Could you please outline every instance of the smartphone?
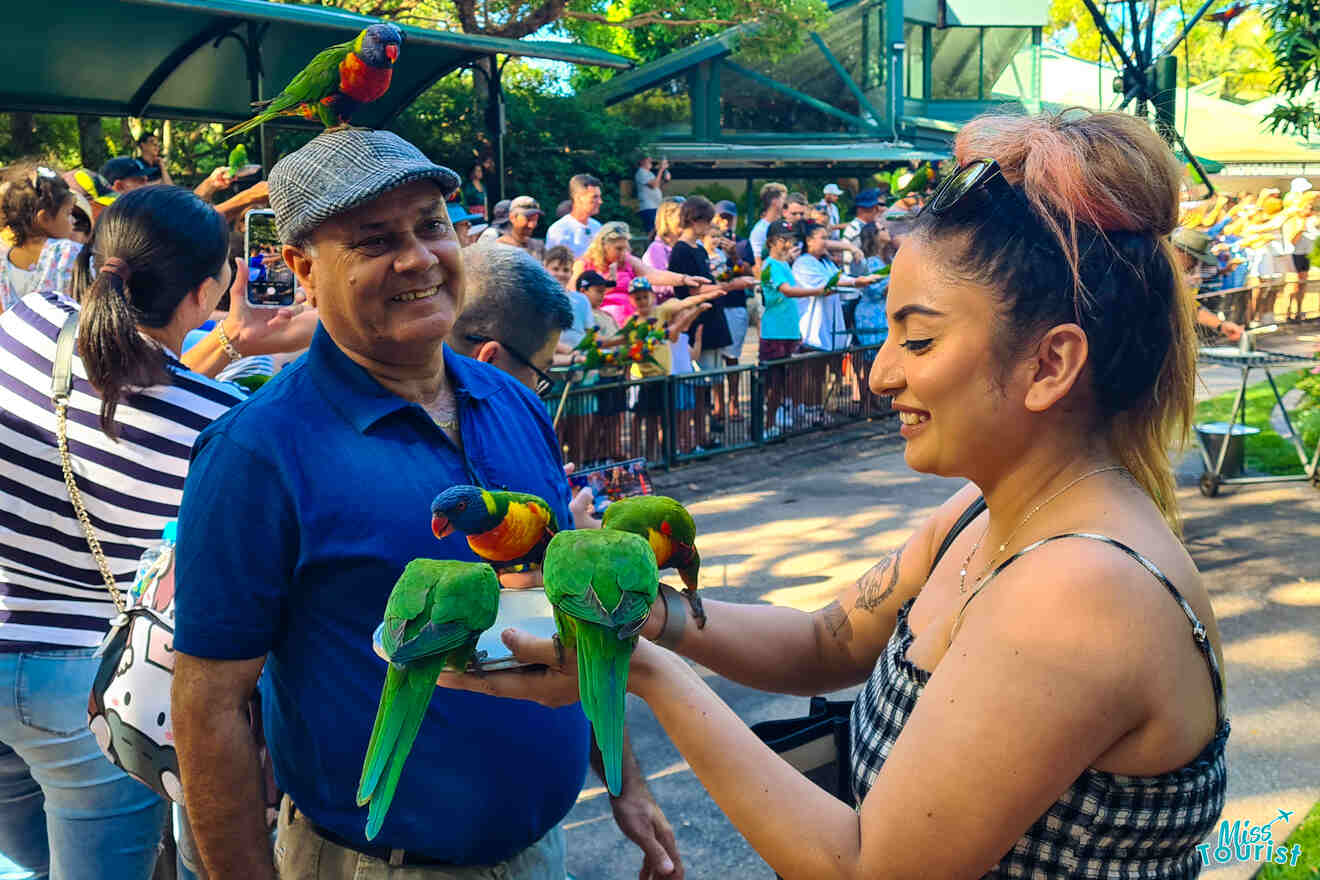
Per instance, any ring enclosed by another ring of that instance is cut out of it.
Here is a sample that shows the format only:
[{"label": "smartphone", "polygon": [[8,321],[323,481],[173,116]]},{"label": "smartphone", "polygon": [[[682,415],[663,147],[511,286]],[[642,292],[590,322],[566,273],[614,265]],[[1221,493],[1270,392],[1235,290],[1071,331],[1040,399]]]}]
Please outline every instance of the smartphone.
[{"label": "smartphone", "polygon": [[[499,607],[494,624],[479,636],[474,666],[477,670],[488,671],[518,668],[529,665],[517,661],[500,637],[505,628],[514,627],[540,638],[549,639],[557,632],[552,609],[543,589],[531,589],[521,590],[501,589]],[[382,623],[375,631],[373,638],[378,653],[382,653],[381,642]]]},{"label": "smartphone", "polygon": [[295,277],[282,258],[282,244],[276,231],[274,211],[267,209],[252,209],[245,214],[245,237],[244,256],[248,266],[247,303],[254,308],[280,308],[295,305]]},{"label": "smartphone", "polygon": [[589,487],[593,490],[593,517],[601,518],[606,507],[615,500],[626,497],[653,494],[652,484],[646,466],[646,458],[636,458],[621,462],[601,465],[577,471],[568,477],[574,495],[582,488]]}]

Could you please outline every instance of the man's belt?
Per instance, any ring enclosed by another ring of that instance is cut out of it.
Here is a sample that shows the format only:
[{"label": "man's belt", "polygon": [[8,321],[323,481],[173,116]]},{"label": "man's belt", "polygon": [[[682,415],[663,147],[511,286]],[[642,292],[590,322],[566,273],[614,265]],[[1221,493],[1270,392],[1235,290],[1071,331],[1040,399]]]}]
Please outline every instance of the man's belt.
[{"label": "man's belt", "polygon": [[[382,846],[362,845],[348,840],[331,831],[312,822],[307,815],[303,814],[308,825],[316,835],[337,846],[384,861],[393,866],[440,867],[456,867],[453,863],[421,854]],[[291,805],[291,821],[298,811],[296,805]]]}]

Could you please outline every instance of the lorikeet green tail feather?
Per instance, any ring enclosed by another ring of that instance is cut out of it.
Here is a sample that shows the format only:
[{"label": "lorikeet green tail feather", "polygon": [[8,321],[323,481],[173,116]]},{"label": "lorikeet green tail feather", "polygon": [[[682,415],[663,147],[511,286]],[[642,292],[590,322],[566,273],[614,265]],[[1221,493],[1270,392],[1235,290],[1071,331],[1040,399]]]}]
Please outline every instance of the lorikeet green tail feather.
[{"label": "lorikeet green tail feather", "polygon": [[574,626],[559,622],[560,612],[556,611],[556,618],[561,630],[573,634],[563,637],[566,647],[577,650],[580,696],[584,712],[591,721],[595,739],[602,756],[607,788],[614,797],[621,792],[621,771],[626,709],[627,679],[635,637],[624,643],[611,630],[595,626]]},{"label": "lorikeet green tail feather", "polygon": [[380,642],[390,660],[378,710],[366,753],[356,799],[359,806],[369,805],[366,837],[372,840],[381,827],[401,777],[403,767],[422,724],[435,689],[436,678],[446,666],[463,671],[473,657],[478,636],[493,624],[498,610],[499,582],[490,565],[449,560],[414,560],[408,564],[388,598]]},{"label": "lorikeet green tail feather", "polygon": [[450,660],[446,657],[424,661],[407,668],[390,665],[380,706],[365,760],[357,797],[358,806],[369,805],[365,836],[370,840],[378,834],[398,785],[408,755],[424,720],[435,686],[436,678]]}]

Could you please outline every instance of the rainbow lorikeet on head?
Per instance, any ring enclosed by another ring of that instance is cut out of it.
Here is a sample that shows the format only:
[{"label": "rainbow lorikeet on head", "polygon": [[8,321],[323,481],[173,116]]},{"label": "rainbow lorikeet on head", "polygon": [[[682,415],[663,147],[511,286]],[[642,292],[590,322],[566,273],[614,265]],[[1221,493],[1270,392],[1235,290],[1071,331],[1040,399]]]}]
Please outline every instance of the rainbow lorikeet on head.
[{"label": "rainbow lorikeet on head", "polygon": [[621,768],[628,673],[631,656],[658,591],[658,576],[654,556],[643,539],[626,532],[590,529],[558,533],[547,547],[544,566],[545,594],[553,607],[558,634],[565,646],[576,651],[581,703],[602,756],[608,791],[616,796],[621,792]]},{"label": "rainbow lorikeet on head", "polygon": [[225,138],[236,135],[281,116],[301,115],[309,119],[318,118],[328,128],[348,123],[355,109],[382,97],[389,88],[394,64],[397,60],[403,38],[403,32],[394,24],[372,24],[360,32],[354,40],[329,47],[316,55],[308,64],[275,98],[253,104],[260,111],[256,116],[225,131]]},{"label": "rainbow lorikeet on head", "polygon": [[602,521],[602,529],[630,532],[647,540],[653,552],[659,569],[675,568],[682,579],[699,628],[704,628],[706,619],[697,593],[700,564],[700,556],[695,545],[696,528],[691,514],[677,501],[669,497],[656,495],[642,495],[618,499],[606,508]]},{"label": "rainbow lorikeet on head", "polygon": [[542,498],[532,494],[509,491],[489,491],[477,486],[460,485],[451,487],[438,495],[432,503],[432,531],[439,540],[456,531],[463,533],[472,551],[503,570],[526,564],[537,564],[541,562],[547,544],[559,529],[554,512]]},{"label": "rainbow lorikeet on head", "polygon": [[359,806],[369,805],[366,837],[371,840],[379,832],[401,776],[402,769],[425,716],[440,673],[446,666],[462,671],[474,657],[479,635],[495,623],[499,601],[499,581],[489,564],[447,560],[418,559],[408,563],[387,600],[380,642],[390,662],[365,758],[356,799]]}]

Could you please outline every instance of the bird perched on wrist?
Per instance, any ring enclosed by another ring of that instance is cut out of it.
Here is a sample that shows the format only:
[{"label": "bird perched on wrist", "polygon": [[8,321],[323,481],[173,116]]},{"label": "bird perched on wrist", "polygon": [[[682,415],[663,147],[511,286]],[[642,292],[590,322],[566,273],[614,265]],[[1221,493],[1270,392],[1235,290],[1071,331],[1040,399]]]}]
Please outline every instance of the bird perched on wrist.
[{"label": "bird perched on wrist", "polygon": [[655,555],[657,566],[661,570],[672,567],[677,570],[685,586],[684,593],[692,607],[699,628],[704,628],[706,618],[697,590],[701,559],[695,544],[696,527],[691,514],[677,501],[669,497],[656,495],[644,495],[624,498],[611,503],[606,509],[602,521],[602,529],[630,532],[646,539]]}]

